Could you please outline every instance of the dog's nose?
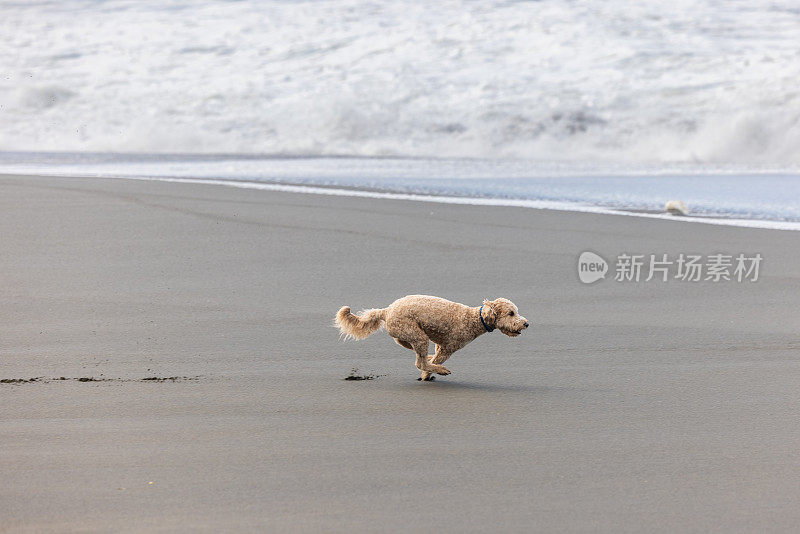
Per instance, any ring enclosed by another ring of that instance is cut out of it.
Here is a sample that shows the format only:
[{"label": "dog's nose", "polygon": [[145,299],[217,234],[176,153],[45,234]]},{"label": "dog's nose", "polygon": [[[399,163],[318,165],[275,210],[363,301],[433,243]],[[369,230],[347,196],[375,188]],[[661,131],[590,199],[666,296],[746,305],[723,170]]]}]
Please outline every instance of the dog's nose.
[{"label": "dog's nose", "polygon": [[529,327],[529,323],[527,322],[525,322],[524,325],[525,328]]}]

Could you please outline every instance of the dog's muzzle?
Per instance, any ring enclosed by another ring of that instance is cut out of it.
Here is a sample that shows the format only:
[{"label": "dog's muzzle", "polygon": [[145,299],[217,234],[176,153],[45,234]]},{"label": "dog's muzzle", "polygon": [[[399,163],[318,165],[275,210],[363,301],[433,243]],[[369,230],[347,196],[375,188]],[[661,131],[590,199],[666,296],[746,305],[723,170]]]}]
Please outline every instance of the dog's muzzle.
[{"label": "dog's muzzle", "polygon": [[531,325],[526,321],[522,325],[518,330],[510,330],[506,332],[504,332],[505,334],[511,337],[516,337],[518,336]]}]

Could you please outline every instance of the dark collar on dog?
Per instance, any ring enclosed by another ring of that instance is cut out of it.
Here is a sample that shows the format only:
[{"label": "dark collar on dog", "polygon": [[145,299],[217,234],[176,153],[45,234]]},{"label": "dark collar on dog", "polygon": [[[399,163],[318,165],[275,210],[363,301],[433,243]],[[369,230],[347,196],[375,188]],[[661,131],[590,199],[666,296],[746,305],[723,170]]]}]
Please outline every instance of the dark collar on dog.
[{"label": "dark collar on dog", "polygon": [[494,328],[490,328],[483,319],[482,314],[483,304],[480,308],[479,313],[479,317],[482,324],[487,331],[487,332],[491,332],[495,329]]}]

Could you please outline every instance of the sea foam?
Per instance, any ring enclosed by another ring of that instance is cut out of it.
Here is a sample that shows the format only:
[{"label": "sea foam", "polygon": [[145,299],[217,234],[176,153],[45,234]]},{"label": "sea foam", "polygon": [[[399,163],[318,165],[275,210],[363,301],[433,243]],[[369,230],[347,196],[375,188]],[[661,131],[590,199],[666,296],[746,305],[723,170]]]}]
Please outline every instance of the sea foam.
[{"label": "sea foam", "polygon": [[653,162],[715,162],[796,166],[800,160],[800,93],[796,89],[800,66],[797,45],[800,17],[796,2],[787,0],[676,0],[667,8],[657,2],[543,0],[535,3],[488,0],[381,2],[362,0],[279,1],[141,0],[61,0],[0,3],[0,151],[30,150],[388,156],[518,158],[578,161]]}]

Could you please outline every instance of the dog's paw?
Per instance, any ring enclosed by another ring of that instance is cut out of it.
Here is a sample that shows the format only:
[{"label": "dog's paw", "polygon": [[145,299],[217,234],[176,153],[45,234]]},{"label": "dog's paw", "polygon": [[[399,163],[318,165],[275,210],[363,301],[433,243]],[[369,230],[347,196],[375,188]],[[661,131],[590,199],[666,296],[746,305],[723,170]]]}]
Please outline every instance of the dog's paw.
[{"label": "dog's paw", "polygon": [[436,371],[435,369],[436,374],[442,375],[445,376],[451,374],[450,370],[443,366],[439,365],[440,366],[436,366]]},{"label": "dog's paw", "polygon": [[427,369],[422,371],[421,377],[417,380],[425,381],[429,381],[433,379],[434,378],[433,374],[434,374],[433,370],[429,369]]},{"label": "dog's paw", "polygon": [[435,381],[436,378],[435,375],[431,375],[429,376],[424,378],[422,377],[418,378],[417,381]]}]

